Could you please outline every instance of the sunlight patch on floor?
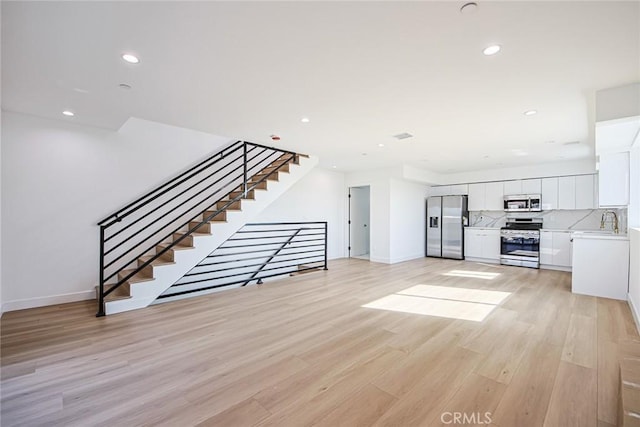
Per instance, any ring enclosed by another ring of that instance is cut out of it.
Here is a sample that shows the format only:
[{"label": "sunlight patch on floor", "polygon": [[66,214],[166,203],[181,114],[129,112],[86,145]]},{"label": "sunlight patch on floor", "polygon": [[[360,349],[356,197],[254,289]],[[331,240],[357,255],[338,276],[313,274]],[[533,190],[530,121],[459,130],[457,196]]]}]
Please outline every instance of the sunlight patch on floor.
[{"label": "sunlight patch on floor", "polygon": [[417,285],[399,292],[397,294],[425,297],[480,303],[497,305],[506,299],[511,294],[507,292],[478,289],[451,287],[425,285]]},{"label": "sunlight patch on floor", "polygon": [[492,280],[499,276],[502,273],[482,272],[477,271],[457,270],[452,270],[441,275],[448,276],[460,277],[469,278],[475,278],[487,280]]},{"label": "sunlight patch on floor", "polygon": [[361,307],[368,308],[415,314],[481,322],[489,315],[494,308],[511,294],[507,292],[465,288],[460,288],[425,285],[417,285],[371,302]]}]

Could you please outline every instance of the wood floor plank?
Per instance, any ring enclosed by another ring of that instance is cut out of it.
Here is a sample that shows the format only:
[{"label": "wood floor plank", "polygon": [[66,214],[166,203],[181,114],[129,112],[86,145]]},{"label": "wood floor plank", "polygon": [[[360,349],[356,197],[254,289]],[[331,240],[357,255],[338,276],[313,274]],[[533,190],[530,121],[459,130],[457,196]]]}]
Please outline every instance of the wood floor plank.
[{"label": "wood floor plank", "polygon": [[[539,425],[565,422],[561,408],[579,406],[574,397],[579,393],[591,394],[594,375],[597,386],[597,403],[581,412],[584,425],[616,425],[618,360],[640,354],[640,340],[625,302],[571,295],[569,273],[428,258],[390,265],[351,259],[329,261],[329,270],[169,303],[97,319],[95,302],[80,302],[5,313],[1,320],[0,353],[1,381],[0,413],[3,426],[116,426],[123,425],[186,426],[201,425],[241,426],[370,425],[406,426],[437,425],[444,410],[491,411],[494,426]],[[450,311],[447,318],[363,307],[389,295],[426,290],[436,292],[452,288],[451,296],[483,295],[475,290],[509,292],[507,299],[497,304],[483,321],[460,320]],[[597,351],[589,353],[595,338]]]},{"label": "wood floor plank", "polygon": [[529,350],[523,358],[506,391],[493,417],[493,422],[501,426],[533,426],[540,425],[544,422],[560,359],[561,347],[548,343],[542,339],[531,341]]},{"label": "wood floor plank", "polygon": [[593,317],[577,314],[571,314],[568,330],[562,353],[562,360],[569,362],[588,368],[596,368],[597,362],[597,320]]},{"label": "wood floor plank", "polygon": [[544,427],[597,427],[597,376],[596,369],[583,367],[563,360],[560,364],[553,389],[549,406],[544,422]]},{"label": "wood floor plank", "polygon": [[506,385],[477,374],[472,373],[465,379],[463,384],[453,397],[448,401],[444,407],[445,411],[430,421],[429,426],[443,426],[452,425],[454,414],[466,414],[468,422],[463,423],[466,425],[485,425],[491,422],[494,413],[506,389]]}]

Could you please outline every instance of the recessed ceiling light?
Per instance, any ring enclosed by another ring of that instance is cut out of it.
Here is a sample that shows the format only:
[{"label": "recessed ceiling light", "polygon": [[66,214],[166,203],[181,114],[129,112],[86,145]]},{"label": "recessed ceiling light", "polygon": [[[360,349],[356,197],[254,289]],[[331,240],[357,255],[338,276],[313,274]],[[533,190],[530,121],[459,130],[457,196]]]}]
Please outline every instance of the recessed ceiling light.
[{"label": "recessed ceiling light", "polygon": [[525,111],[523,114],[527,116],[531,116],[537,114],[537,110],[527,110],[529,111]]},{"label": "recessed ceiling light", "polygon": [[132,54],[123,54],[122,57],[123,60],[129,63],[136,64],[140,62],[138,57]]},{"label": "recessed ceiling light", "polygon": [[361,156],[367,156],[367,153],[365,152],[361,154],[363,155]]},{"label": "recessed ceiling light", "polygon": [[501,50],[501,46],[499,45],[492,45],[487,47],[483,50],[483,54],[487,56],[489,56],[493,55],[497,53]]},{"label": "recessed ceiling light", "polygon": [[473,2],[470,2],[465,4],[460,8],[460,12],[464,14],[470,14],[474,13],[477,9],[477,3]]},{"label": "recessed ceiling light", "polygon": [[66,116],[71,117],[75,116],[75,113],[69,110],[65,110],[61,113]]},{"label": "recessed ceiling light", "polygon": [[384,144],[383,143],[379,143],[378,146],[379,147],[384,147]]},{"label": "recessed ceiling light", "polygon": [[303,123],[309,123],[310,120],[308,119],[310,118],[304,117],[301,119],[302,124]]},{"label": "recessed ceiling light", "polygon": [[482,157],[486,159],[489,158],[489,155],[485,155],[485,156]]},{"label": "recessed ceiling light", "polygon": [[332,169],[333,167],[334,169],[338,167],[336,165],[332,165]]}]

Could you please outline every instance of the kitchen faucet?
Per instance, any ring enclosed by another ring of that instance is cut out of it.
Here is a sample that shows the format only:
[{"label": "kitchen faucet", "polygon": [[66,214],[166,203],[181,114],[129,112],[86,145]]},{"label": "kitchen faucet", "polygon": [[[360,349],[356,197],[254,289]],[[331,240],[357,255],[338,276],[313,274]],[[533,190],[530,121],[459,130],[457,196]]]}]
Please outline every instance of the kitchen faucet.
[{"label": "kitchen faucet", "polygon": [[608,214],[612,214],[613,216],[613,229],[614,233],[618,234],[619,232],[619,225],[618,218],[616,212],[608,210],[609,211],[606,211],[602,214],[601,219],[600,229],[604,229],[605,227],[605,222],[608,215]]}]

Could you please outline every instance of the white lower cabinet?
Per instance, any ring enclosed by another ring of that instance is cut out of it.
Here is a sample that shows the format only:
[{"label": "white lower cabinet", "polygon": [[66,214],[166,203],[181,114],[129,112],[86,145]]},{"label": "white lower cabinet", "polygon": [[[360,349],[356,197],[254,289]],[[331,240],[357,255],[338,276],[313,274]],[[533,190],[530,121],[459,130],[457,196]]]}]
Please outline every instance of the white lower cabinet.
[{"label": "white lower cabinet", "polygon": [[540,263],[543,267],[556,267],[565,270],[570,269],[572,265],[572,256],[571,231],[555,231],[541,230],[540,239]]},{"label": "white lower cabinet", "polygon": [[480,259],[497,262],[499,261],[500,253],[500,229],[491,229],[471,228],[467,227],[465,230],[465,258]]}]

